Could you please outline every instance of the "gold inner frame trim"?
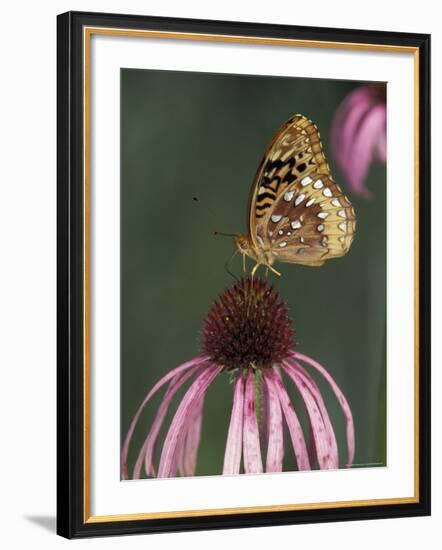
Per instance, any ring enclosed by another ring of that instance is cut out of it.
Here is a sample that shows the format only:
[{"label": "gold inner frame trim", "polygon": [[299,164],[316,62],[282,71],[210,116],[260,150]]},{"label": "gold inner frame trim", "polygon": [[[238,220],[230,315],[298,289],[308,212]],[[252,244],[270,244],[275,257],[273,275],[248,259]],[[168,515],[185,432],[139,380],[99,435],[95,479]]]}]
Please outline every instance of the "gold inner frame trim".
[{"label": "gold inner frame trim", "polygon": [[[419,224],[419,51],[417,47],[343,42],[317,41],[214,34],[121,29],[102,27],[83,27],[83,62],[84,122],[83,149],[84,187],[83,191],[84,227],[84,256],[83,260],[84,306],[84,402],[83,407],[84,441],[84,497],[83,501],[84,523],[94,523],[194,517],[271,512],[329,509],[400,504],[409,504],[419,502],[419,236],[418,232]],[[93,34],[113,36],[237,43],[293,47],[328,48],[350,50],[413,54],[414,70],[414,254],[414,457],[414,496],[379,499],[243,507],[109,515],[91,516],[90,465],[90,290],[90,126],[91,38]]]}]

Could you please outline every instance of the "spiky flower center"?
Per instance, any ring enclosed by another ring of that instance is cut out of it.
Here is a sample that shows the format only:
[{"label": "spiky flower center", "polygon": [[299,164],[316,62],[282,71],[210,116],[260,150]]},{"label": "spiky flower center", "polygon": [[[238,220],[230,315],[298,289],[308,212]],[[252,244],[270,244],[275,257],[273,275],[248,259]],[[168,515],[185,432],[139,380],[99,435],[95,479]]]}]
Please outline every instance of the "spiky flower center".
[{"label": "spiky flower center", "polygon": [[273,288],[265,281],[255,278],[248,277],[242,279],[231,286],[220,295],[210,310],[205,321],[203,329],[203,345],[206,352],[216,364],[223,365],[226,370],[232,370],[238,368],[263,368],[270,367],[288,357],[289,353],[294,347],[292,322],[289,316],[287,307]]}]

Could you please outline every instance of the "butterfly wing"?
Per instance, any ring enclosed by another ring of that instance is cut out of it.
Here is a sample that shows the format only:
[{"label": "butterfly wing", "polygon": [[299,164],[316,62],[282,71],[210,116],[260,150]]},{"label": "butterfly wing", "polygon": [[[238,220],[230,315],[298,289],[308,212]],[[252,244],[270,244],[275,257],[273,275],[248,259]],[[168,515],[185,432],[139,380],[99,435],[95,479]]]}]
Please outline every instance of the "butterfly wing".
[{"label": "butterfly wing", "polygon": [[300,190],[296,184],[289,186],[283,195],[277,198],[269,215],[258,229],[259,233],[273,258],[278,261],[308,265],[321,265],[328,259],[339,257],[346,254],[353,240],[356,225],[356,221],[353,207],[334,181],[330,177],[322,175],[307,176],[300,181]]},{"label": "butterfly wing", "polygon": [[325,260],[346,254],[352,242],[356,224],[354,211],[351,204],[331,177],[329,168],[323,152],[317,127],[308,119],[301,115],[295,115],[277,133],[267,148],[252,187],[249,208],[249,231],[253,244],[271,260],[309,265],[322,265]]}]

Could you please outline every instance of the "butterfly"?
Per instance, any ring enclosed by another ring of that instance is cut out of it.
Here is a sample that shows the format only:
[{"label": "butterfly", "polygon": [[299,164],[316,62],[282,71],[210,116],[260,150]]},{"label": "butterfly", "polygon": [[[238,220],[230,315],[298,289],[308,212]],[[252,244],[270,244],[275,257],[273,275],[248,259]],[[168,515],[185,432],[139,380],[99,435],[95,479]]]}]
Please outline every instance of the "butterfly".
[{"label": "butterfly", "polygon": [[281,127],[268,145],[251,187],[248,210],[248,234],[239,234],[234,236],[237,248],[242,253],[244,263],[246,255],[256,262],[252,272],[252,277],[261,264],[280,276],[280,272],[272,267],[276,261],[312,266],[322,266],[326,260],[343,256],[348,252],[355,234],[356,218],[353,206],[332,178],[323,150],[317,126],[305,116],[298,114],[291,118]]}]

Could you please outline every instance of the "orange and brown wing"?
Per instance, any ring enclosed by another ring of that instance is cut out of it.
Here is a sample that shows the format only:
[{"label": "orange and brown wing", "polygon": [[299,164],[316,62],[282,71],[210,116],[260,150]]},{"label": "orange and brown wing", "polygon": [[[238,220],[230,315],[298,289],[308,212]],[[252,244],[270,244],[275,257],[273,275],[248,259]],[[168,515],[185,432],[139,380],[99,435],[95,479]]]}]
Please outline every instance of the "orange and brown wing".
[{"label": "orange and brown wing", "polygon": [[275,261],[294,263],[306,265],[321,265],[328,259],[340,257],[347,253],[353,240],[356,226],[356,220],[354,210],[350,202],[337,185],[329,176],[305,176],[300,182],[301,189],[296,184],[289,186],[283,195],[277,199],[272,210],[258,230],[258,234]]},{"label": "orange and brown wing", "polygon": [[258,169],[251,191],[249,203],[249,230],[252,240],[256,241],[256,227],[272,207],[277,199],[286,189],[290,185],[300,181],[304,177],[313,173],[329,175],[329,168],[323,152],[317,127],[303,115],[298,114],[287,121],[278,131],[266,148],[263,159]]},{"label": "orange and brown wing", "polygon": [[273,259],[277,261],[310,265],[322,265],[325,260],[346,254],[353,239],[356,225],[355,214],[350,202],[332,178],[323,152],[318,129],[311,121],[302,115],[296,115],[289,120],[277,133],[267,148],[252,187],[249,208],[249,226],[250,236],[255,247],[272,255]]}]

